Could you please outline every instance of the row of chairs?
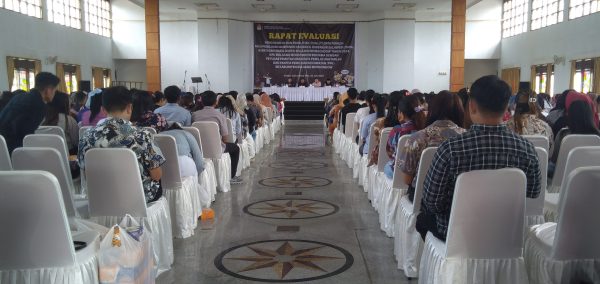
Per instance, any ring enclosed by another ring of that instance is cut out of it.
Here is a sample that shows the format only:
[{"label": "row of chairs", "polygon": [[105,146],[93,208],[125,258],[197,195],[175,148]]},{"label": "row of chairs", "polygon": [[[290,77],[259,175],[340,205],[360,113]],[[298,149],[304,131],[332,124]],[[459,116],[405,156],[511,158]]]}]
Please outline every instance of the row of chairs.
[{"label": "row of chairs", "polygon": [[[106,234],[107,228],[118,223],[127,213],[145,225],[152,236],[152,244],[159,274],[169,269],[174,260],[172,238],[191,236],[195,228],[203,207],[207,207],[214,201],[217,185],[216,167],[210,170],[213,161],[224,157],[216,123],[198,123],[185,129],[194,135],[205,156],[206,169],[201,176],[183,180],[180,176],[175,138],[165,135],[154,134],[155,141],[168,161],[163,165],[163,176],[162,181],[164,197],[153,203],[146,204],[135,154],[130,149],[91,149],[86,154],[86,169],[82,181],[85,194],[77,194],[69,168],[67,151],[63,132],[45,127],[38,131],[45,133],[26,136],[23,148],[17,148],[10,157],[4,140],[0,135],[0,180],[3,185],[0,189],[0,226],[17,229],[0,237],[0,282],[21,283],[22,279],[30,279],[30,283],[98,283],[98,265],[97,254],[100,236]],[[239,145],[255,155],[272,138],[282,122],[279,118],[259,129],[256,142],[250,136]],[[74,249],[73,240],[87,242],[86,248],[78,251]],[[220,168],[226,176],[229,184],[229,165]],[[82,134],[88,129],[84,128]]]},{"label": "row of chairs", "polygon": [[[524,283],[572,283],[576,281],[595,283],[600,281],[600,225],[591,218],[600,212],[596,205],[599,196],[593,185],[600,180],[600,137],[593,135],[568,135],[561,144],[554,177],[548,186],[547,174],[549,143],[547,138],[540,136],[525,136],[536,147],[542,175],[542,191],[539,197],[534,199],[525,198],[526,181],[523,172],[515,169],[505,169],[492,171],[476,171],[460,175],[456,184],[447,239],[445,244],[429,233],[424,244],[415,227],[416,219],[420,211],[424,180],[437,148],[428,148],[422,154],[416,179],[414,202],[410,202],[406,193],[407,186],[402,182],[402,174],[396,171],[390,181],[383,173],[383,167],[389,160],[385,150],[379,150],[378,164],[367,167],[368,158],[359,156],[355,142],[356,131],[353,115],[347,114],[346,129],[335,130],[333,144],[337,153],[353,168],[354,176],[363,187],[379,216],[381,228],[389,237],[394,237],[394,251],[399,267],[408,278],[419,277],[419,283],[465,282]],[[381,131],[379,149],[385,149],[391,127]],[[402,136],[399,141],[397,152],[404,146],[409,136]],[[373,151],[375,140],[371,134],[369,154]]]}]

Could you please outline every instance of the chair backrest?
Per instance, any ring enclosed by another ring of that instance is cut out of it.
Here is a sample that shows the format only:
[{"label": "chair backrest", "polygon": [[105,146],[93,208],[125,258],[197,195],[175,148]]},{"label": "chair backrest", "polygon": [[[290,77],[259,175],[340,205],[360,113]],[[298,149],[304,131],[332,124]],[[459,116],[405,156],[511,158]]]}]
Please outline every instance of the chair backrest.
[{"label": "chair backrest", "polygon": [[219,125],[215,122],[195,122],[191,125],[200,131],[200,136],[204,138],[201,140],[204,158],[220,159],[222,155],[223,151],[221,144],[221,136],[219,132]]},{"label": "chair backrest", "polygon": [[44,147],[25,147],[15,149],[12,156],[13,164],[15,170],[35,170],[48,172],[54,175],[57,179],[59,183],[66,212],[68,217],[75,217],[76,213],[72,195],[74,191],[73,181],[67,173],[68,170],[62,162],[60,154],[56,149]]},{"label": "chair backrest", "polygon": [[354,128],[354,121],[356,114],[357,113],[350,113],[346,114],[346,119],[344,127],[344,135],[348,138],[352,138],[352,136]]},{"label": "chair backrest", "polygon": [[234,143],[235,141],[235,137],[234,137],[232,120],[228,118],[226,118],[226,125],[229,133],[228,134],[226,138],[227,142],[230,143]]},{"label": "chair backrest", "polygon": [[8,171],[12,170],[11,158],[8,149],[6,142],[3,136],[1,134],[0,137],[0,171]]},{"label": "chair backrest", "polygon": [[88,130],[89,130],[93,127],[91,126],[81,126],[79,129],[79,138],[82,139],[84,137]]},{"label": "chair backrest", "polygon": [[39,127],[36,131],[35,129],[35,134],[48,134],[57,135],[61,137],[66,140],[66,136],[63,129],[61,127],[57,126],[39,126]]},{"label": "chair backrest", "polygon": [[415,190],[413,201],[413,214],[420,212],[422,195],[423,195],[424,182],[432,163],[434,155],[437,151],[438,147],[430,147],[425,149],[422,153],[420,158],[419,165],[416,177]]},{"label": "chair backrest", "polygon": [[513,258],[522,256],[526,184],[526,176],[520,169],[504,168],[506,169],[473,171],[461,174],[457,179],[452,203],[446,245],[447,245],[446,256],[448,257],[488,259],[493,258]]},{"label": "chair backrest", "polygon": [[567,177],[576,169],[582,167],[587,167],[600,165],[600,146],[586,146],[584,147],[578,147],[571,150],[568,154],[565,165],[564,172],[562,178],[561,189],[564,188]]},{"label": "chair backrest", "polygon": [[369,136],[369,149],[368,151],[369,155],[372,153],[376,145],[376,135],[374,134],[375,124],[374,122],[370,127]]},{"label": "chair backrest", "polygon": [[[403,176],[404,174],[400,171],[395,170],[397,169],[394,169],[392,183],[393,188],[407,188],[408,186],[404,183]],[[404,148],[407,141],[410,137],[412,135],[404,135],[399,138],[398,143],[396,149],[395,165],[399,164],[400,153],[403,149]]]},{"label": "chair backrest", "polygon": [[134,217],[146,217],[147,213],[146,202],[137,159],[135,154],[132,150],[125,148],[96,148],[88,150],[85,154],[85,169],[89,202],[89,206],[90,216],[94,217],[107,216],[125,216],[127,213]]},{"label": "chair backrest", "polygon": [[71,266],[75,264],[75,253],[67,219],[57,179],[50,173],[39,171],[10,171],[0,173],[0,227],[4,228],[0,238],[0,270],[33,269],[37,268]]},{"label": "chair backrest", "polygon": [[[51,134],[34,134],[25,136],[23,143],[23,147],[47,147],[55,149],[60,153],[63,162],[66,168],[70,168],[69,163],[69,158],[68,151],[65,140],[61,137],[57,135]],[[72,178],[70,170],[68,172],[69,178]]]},{"label": "chair backrest", "polygon": [[195,139],[198,144],[200,151],[204,153],[203,150],[202,145],[202,141],[201,137],[200,132],[197,128],[193,127],[183,127],[181,128],[191,134]]},{"label": "chair backrest", "polygon": [[550,146],[548,138],[546,136],[538,135],[523,135],[523,139],[524,138],[531,142],[534,146],[535,147],[540,147],[547,151],[545,152],[549,152],[549,150]]},{"label": "chair backrest", "polygon": [[539,162],[539,166],[541,177],[541,188],[540,193],[538,197],[534,199],[530,198],[526,198],[526,216],[530,216],[543,215],[543,211],[544,205],[545,195],[547,187],[547,183],[548,153],[546,150],[541,147],[535,147]]},{"label": "chair backrest", "polygon": [[568,155],[571,150],[577,147],[590,146],[600,146],[600,138],[596,135],[583,135],[571,134],[573,135],[568,135],[563,139],[561,144],[554,174],[552,181],[552,187],[559,187],[562,185],[563,179],[565,175],[565,169]]},{"label": "chair backrest", "polygon": [[386,147],[389,135],[390,131],[391,132],[392,128],[384,128],[380,133],[379,151],[378,154],[378,164],[377,164],[379,172],[383,172],[385,164],[389,161],[389,157],[387,155]]},{"label": "chair backrest", "polygon": [[576,168],[567,178],[566,186],[560,193],[559,214],[553,248],[551,255],[553,259],[561,260],[576,259],[600,259],[600,223],[596,220],[600,214],[600,206],[597,204],[600,199],[600,191],[597,187],[600,182],[600,166]]},{"label": "chair backrest", "polygon": [[143,127],[143,130],[147,130],[150,134],[154,135],[158,134],[157,133],[156,129],[155,129],[151,127]]},{"label": "chair backrest", "polygon": [[164,189],[176,188],[181,186],[182,182],[180,171],[176,141],[174,137],[167,135],[162,135],[158,134],[154,136],[154,140],[157,145],[161,150],[164,157],[166,161],[161,167],[162,171],[161,183]]}]

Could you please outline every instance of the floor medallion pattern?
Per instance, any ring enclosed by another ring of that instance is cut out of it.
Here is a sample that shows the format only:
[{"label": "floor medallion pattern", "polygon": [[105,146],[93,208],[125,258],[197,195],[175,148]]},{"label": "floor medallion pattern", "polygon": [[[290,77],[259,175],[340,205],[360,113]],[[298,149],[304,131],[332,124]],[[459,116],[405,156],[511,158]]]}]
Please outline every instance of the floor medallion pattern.
[{"label": "floor medallion pattern", "polygon": [[320,151],[309,151],[311,150],[305,151],[287,150],[285,151],[279,151],[277,154],[280,156],[287,158],[310,157],[320,156],[324,156],[324,153]]},{"label": "floor medallion pattern", "polygon": [[319,162],[301,161],[283,161],[279,162],[275,162],[268,165],[272,168],[278,169],[299,170],[318,169],[327,167],[327,164]]},{"label": "floor medallion pattern", "polygon": [[354,261],[353,256],[348,251],[334,245],[315,241],[301,240],[270,240],[245,244],[228,249],[216,257],[214,261],[216,267],[224,273],[237,278],[253,281],[270,282],[274,283],[312,281],[330,277],[341,273],[350,268]]},{"label": "floor medallion pattern", "polygon": [[339,210],[338,206],[327,202],[307,199],[276,199],[257,202],[248,205],[243,209],[245,213],[256,217],[274,219],[310,219],[328,216],[334,214]]},{"label": "floor medallion pattern", "polygon": [[306,188],[321,187],[329,185],[333,182],[332,181],[324,178],[304,176],[283,176],[279,177],[276,177],[264,179],[259,181],[259,184],[269,187],[282,188]]}]

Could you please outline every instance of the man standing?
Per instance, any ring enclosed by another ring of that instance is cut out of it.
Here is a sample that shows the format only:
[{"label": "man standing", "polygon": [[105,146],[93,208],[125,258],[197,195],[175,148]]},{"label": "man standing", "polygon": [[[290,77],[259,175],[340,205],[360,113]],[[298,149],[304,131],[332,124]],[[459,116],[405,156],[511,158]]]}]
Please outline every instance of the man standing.
[{"label": "man standing", "polygon": [[416,228],[424,240],[428,231],[441,240],[445,240],[447,232],[455,184],[458,176],[462,173],[478,170],[490,170],[506,168],[514,168],[521,169],[527,177],[526,197],[531,198],[538,198],[540,191],[541,175],[537,156],[534,146],[527,140],[507,129],[502,122],[503,115],[507,108],[511,92],[509,85],[496,76],[491,75],[482,77],[473,83],[468,106],[470,115],[473,123],[469,131],[445,141],[439,146],[425,180],[421,212],[417,219]]},{"label": "man standing", "polygon": [[202,110],[198,110],[192,114],[192,118],[193,122],[203,121],[214,122],[218,125],[222,141],[222,145],[225,153],[229,153],[231,160],[231,183],[236,184],[242,183],[241,177],[235,177],[240,156],[240,149],[236,143],[226,143],[228,134],[229,136],[229,131],[225,115],[215,109],[217,102],[217,95],[212,91],[205,91],[202,96],[202,101],[205,106]]},{"label": "man standing", "polygon": [[184,126],[191,126],[191,112],[178,105],[181,94],[181,91],[179,87],[175,86],[169,86],[164,90],[164,94],[167,100],[167,104],[163,106],[156,109],[154,113],[163,115],[169,123],[177,122]]},{"label": "man standing", "polygon": [[28,94],[16,95],[0,113],[0,134],[5,138],[10,154],[15,148],[22,147],[24,137],[35,132],[44,118],[45,112],[46,104],[52,101],[55,95],[57,87],[60,82],[59,78],[52,74],[47,72],[41,72],[35,76],[35,86]]}]

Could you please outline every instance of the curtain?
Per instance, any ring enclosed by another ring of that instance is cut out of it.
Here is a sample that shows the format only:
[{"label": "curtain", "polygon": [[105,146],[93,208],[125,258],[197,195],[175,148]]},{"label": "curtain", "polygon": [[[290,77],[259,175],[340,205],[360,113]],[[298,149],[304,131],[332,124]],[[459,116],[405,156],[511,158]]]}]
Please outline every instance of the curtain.
[{"label": "curtain", "polygon": [[536,70],[536,65],[532,65],[531,67],[530,80],[530,88],[531,90],[535,90],[536,85],[535,87]]},{"label": "curtain", "polygon": [[94,83],[93,89],[99,88],[103,88],[103,69],[101,68],[96,67],[92,67],[93,85]]},{"label": "curtain", "polygon": [[520,76],[520,68],[509,68],[507,69],[503,69],[501,75],[502,80],[503,80],[507,83],[508,83],[512,90],[513,94],[517,92],[519,88]]},{"label": "curtain", "polygon": [[108,86],[103,86],[107,88],[110,87],[111,87],[112,77],[111,71],[110,69],[106,69],[107,71],[108,76],[109,80],[109,82]]},{"label": "curtain", "polygon": [[600,57],[598,57],[594,59],[593,79],[593,86],[592,91],[596,93],[600,93]]},{"label": "curtain", "polygon": [[35,75],[39,74],[40,73],[42,68],[41,64],[41,60],[34,60],[34,71]]},{"label": "curtain", "polygon": [[82,81],[81,72],[81,67],[80,65],[76,65],[75,73],[77,80],[78,81],[74,84],[72,85],[75,86],[76,84],[77,88],[77,89],[71,91],[78,91],[82,88],[81,87],[79,84],[80,81]]},{"label": "curtain", "polygon": [[549,96],[554,96],[554,94],[551,94],[552,86],[554,83],[552,79],[552,75],[554,67],[553,68],[553,64],[547,64],[547,76],[546,91],[545,89],[546,94],[551,95]]},{"label": "curtain", "polygon": [[67,91],[65,79],[64,65],[61,63],[56,63],[56,76],[60,79],[60,83],[58,87],[58,91],[65,92]]},{"label": "curtain", "polygon": [[14,78],[14,67],[15,69],[14,62],[15,58],[11,57],[7,57],[6,60],[7,66],[8,84],[8,90],[11,91],[12,91],[12,86]]},{"label": "curtain", "polygon": [[570,87],[568,88],[573,89],[574,87],[574,76],[576,72],[576,61],[574,60],[572,61],[571,62],[570,79]]}]

